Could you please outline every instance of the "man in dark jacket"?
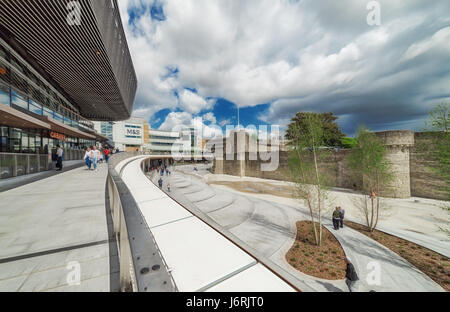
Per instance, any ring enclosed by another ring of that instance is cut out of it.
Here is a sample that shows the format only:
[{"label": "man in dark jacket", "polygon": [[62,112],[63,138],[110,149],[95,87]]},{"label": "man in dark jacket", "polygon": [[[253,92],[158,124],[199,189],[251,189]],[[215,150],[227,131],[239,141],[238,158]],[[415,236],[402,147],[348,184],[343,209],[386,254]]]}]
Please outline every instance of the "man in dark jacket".
[{"label": "man in dark jacket", "polygon": [[356,289],[356,285],[359,278],[353,265],[350,258],[346,257],[345,260],[346,264],[347,262],[346,277],[346,281],[345,281],[348,287],[350,292],[354,292]]},{"label": "man in dark jacket", "polygon": [[332,218],[334,229],[337,230],[339,229],[340,218],[340,214],[339,207],[336,207],[332,215]]}]

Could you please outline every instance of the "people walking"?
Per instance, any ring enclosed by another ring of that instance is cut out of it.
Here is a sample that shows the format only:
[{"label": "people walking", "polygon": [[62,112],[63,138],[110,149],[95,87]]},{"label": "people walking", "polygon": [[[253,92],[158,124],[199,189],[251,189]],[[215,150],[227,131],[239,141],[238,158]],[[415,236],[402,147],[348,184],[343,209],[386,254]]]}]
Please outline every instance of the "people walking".
[{"label": "people walking", "polygon": [[347,265],[346,272],[346,281],[345,281],[348,287],[350,292],[355,292],[357,289],[357,282],[359,279],[354,266],[351,262],[351,259],[347,257],[346,256],[345,261]]},{"label": "people walking", "polygon": [[345,210],[340,207],[339,206],[340,218],[340,223],[339,221],[340,228],[343,228],[345,212]]},{"label": "people walking", "polygon": [[84,159],[85,161],[85,163],[88,168],[88,170],[91,170],[92,164],[92,152],[91,148],[88,147],[85,153]]},{"label": "people walking", "polygon": [[95,171],[98,171],[98,161],[100,157],[100,152],[95,145],[94,147],[93,145],[93,149],[92,151],[93,155],[92,160],[93,166]]},{"label": "people walking", "polygon": [[159,186],[162,190],[163,182],[162,178],[161,177],[158,181]]},{"label": "people walking", "polygon": [[62,171],[63,167],[63,150],[60,145],[57,145],[57,150],[56,152],[57,156],[57,160],[56,167],[59,168],[55,170],[58,171]]},{"label": "people walking", "polygon": [[171,187],[169,182],[167,186],[168,192],[171,192]]},{"label": "people walking", "polygon": [[334,209],[332,216],[333,226],[335,230],[337,230],[339,229],[340,219],[340,214],[339,207],[335,207],[335,211]]}]

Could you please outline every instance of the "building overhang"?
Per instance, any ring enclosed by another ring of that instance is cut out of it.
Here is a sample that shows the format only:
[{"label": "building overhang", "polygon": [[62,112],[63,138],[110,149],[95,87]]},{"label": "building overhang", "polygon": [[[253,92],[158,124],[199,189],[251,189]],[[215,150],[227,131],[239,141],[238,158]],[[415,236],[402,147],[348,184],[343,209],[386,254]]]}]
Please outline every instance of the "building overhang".
[{"label": "building overhang", "polygon": [[[122,25],[117,0],[85,0],[31,1],[1,0],[0,5],[0,37],[19,55],[24,59],[47,80],[61,89],[71,103],[78,108],[82,116],[92,120],[107,121],[124,120],[130,117],[132,110],[137,87],[137,80]],[[72,7],[74,3],[78,5],[81,13],[79,23],[71,19],[78,11]]]},{"label": "building overhang", "polygon": [[25,129],[47,129],[47,130],[51,129],[50,124],[24,113],[9,106],[0,103],[0,124],[11,127]]},{"label": "building overhang", "polygon": [[77,129],[67,125],[52,118],[47,116],[39,116],[38,118],[50,125],[52,131],[53,131],[69,136],[77,138],[90,139],[96,139],[96,136],[91,134],[86,133]]}]

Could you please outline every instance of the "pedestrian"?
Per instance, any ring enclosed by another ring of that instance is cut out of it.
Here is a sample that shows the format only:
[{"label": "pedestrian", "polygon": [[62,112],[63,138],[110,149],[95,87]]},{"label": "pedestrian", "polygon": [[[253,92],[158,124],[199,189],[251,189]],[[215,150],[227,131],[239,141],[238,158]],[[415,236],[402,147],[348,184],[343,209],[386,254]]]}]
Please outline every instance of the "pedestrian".
[{"label": "pedestrian", "polygon": [[160,188],[162,188],[163,184],[163,181],[161,177],[158,182]]},{"label": "pedestrian", "polygon": [[105,159],[106,163],[108,163],[109,157],[111,151],[110,150],[108,146],[104,151]]},{"label": "pedestrian", "polygon": [[357,282],[359,279],[354,266],[351,262],[351,260],[348,256],[347,258],[346,256],[345,261],[347,265],[346,272],[346,281],[345,281],[348,287],[350,292],[353,292],[357,290]]},{"label": "pedestrian", "polygon": [[171,189],[170,184],[169,182],[167,186],[168,192],[171,192]]},{"label": "pedestrian", "polygon": [[93,145],[92,156],[92,161],[94,169],[97,173],[98,169],[98,161],[100,157],[100,152],[95,145],[94,147]]},{"label": "pedestrian", "polygon": [[340,215],[339,207],[335,207],[335,209],[332,215],[332,218],[334,229],[337,230],[339,229]]},{"label": "pedestrian", "polygon": [[91,170],[92,164],[92,152],[91,148],[88,147],[85,153],[84,159],[85,161],[85,163],[88,168],[88,170]]},{"label": "pedestrian", "polygon": [[57,157],[57,162],[56,167],[60,169],[55,170],[57,171],[62,171],[63,167],[63,154],[64,154],[63,150],[60,145],[57,145],[57,153],[56,151]]},{"label": "pedestrian", "polygon": [[343,222],[345,214],[345,210],[340,207],[339,206],[340,216],[340,228],[343,228]]}]

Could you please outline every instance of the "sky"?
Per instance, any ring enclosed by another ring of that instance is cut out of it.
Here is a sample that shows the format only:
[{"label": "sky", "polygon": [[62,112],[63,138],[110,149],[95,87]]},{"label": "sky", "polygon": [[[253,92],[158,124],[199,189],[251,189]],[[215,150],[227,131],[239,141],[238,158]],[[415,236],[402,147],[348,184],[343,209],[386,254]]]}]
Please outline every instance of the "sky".
[{"label": "sky", "polygon": [[[366,0],[119,0],[120,11],[138,80],[138,87],[133,115],[146,118],[154,129],[170,130],[177,125],[191,125],[199,121],[211,135],[228,125],[237,125],[237,107],[240,107],[240,122],[241,126],[279,125],[282,132],[296,113],[302,111],[335,113],[342,131],[351,137],[361,124],[374,131],[393,130],[421,130],[430,110],[441,102],[450,102],[450,0],[379,0],[380,15]],[[368,22],[368,14],[370,18],[379,17],[379,26]]]}]

